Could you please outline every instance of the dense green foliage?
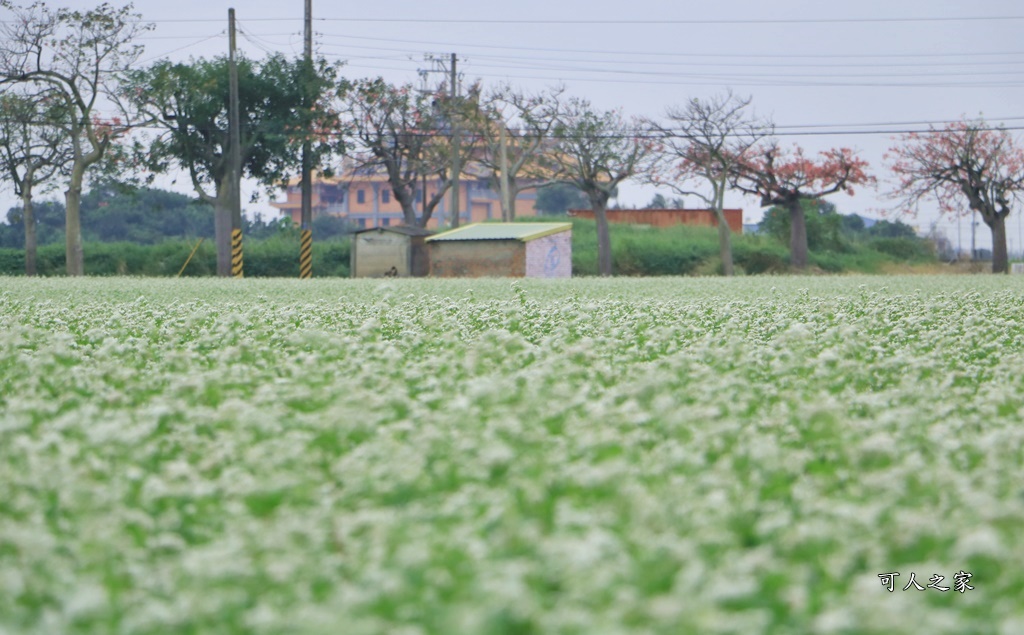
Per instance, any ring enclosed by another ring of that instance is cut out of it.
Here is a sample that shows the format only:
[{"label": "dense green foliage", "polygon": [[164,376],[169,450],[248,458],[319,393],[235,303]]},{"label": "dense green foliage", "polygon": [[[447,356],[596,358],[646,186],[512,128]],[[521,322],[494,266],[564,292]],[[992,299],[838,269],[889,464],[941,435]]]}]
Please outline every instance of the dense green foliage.
[{"label": "dense green foliage", "polygon": [[[85,261],[87,274],[97,276],[126,275],[133,276],[174,276],[180,271],[198,241],[169,240],[155,245],[141,245],[134,243],[89,243],[85,245]],[[247,277],[297,277],[299,272],[299,237],[295,231],[261,240],[250,239],[244,242],[244,272]],[[317,276],[349,276],[349,239],[324,241],[314,241],[313,250],[314,270]],[[216,256],[213,240],[205,239],[181,275],[186,276],[213,276],[216,271]],[[62,275],[64,271],[64,250],[62,244],[51,244],[38,248],[38,274],[45,276]],[[24,271],[24,251],[17,249],[0,249],[0,275],[22,275]]]},{"label": "dense green foliage", "polygon": [[[196,174],[197,193],[210,203],[220,192],[229,170],[228,156],[229,60],[222,56],[211,60],[200,59],[185,63],[160,61],[130,74],[128,92],[133,98],[134,106],[152,118],[160,133],[139,146],[136,158],[152,173],[178,169]],[[299,173],[300,130],[338,128],[336,117],[321,109],[320,94],[337,89],[337,67],[321,59],[313,69],[299,59],[291,60],[278,53],[257,61],[241,57],[237,63],[240,118],[240,152],[243,176],[254,178],[267,185],[280,184],[285,178]],[[344,145],[338,139],[318,136],[312,140],[313,164],[318,165],[325,156]]]},{"label": "dense green foliage", "polygon": [[548,215],[565,215],[569,209],[576,209],[589,208],[590,204],[585,195],[577,188],[569,184],[561,183],[556,183],[538,189],[534,208],[541,214]]},{"label": "dense green foliage", "polygon": [[[639,634],[773,635],[785,633],[983,635],[1020,633],[1022,621],[1024,381],[1024,277],[936,277],[812,277],[711,279],[465,280],[267,280],[3,279],[0,294],[0,631],[7,633],[410,635]],[[899,572],[890,594],[878,575]],[[963,570],[974,590],[952,588]],[[937,574],[951,590],[924,589]],[[913,572],[922,589],[903,591]]]},{"label": "dense green foliage", "polygon": [[[200,238],[213,239],[214,231],[212,207],[191,197],[161,189],[128,187],[111,182],[94,188],[82,198],[83,235],[88,242],[128,242],[143,245],[154,245],[169,239],[193,240]],[[34,204],[38,245],[64,243],[64,205],[57,201],[39,201]],[[243,218],[243,232],[248,239],[262,239],[285,235],[298,235],[288,219]],[[6,224],[0,223],[0,248],[24,248],[24,232],[20,205],[8,210]],[[339,238],[351,231],[350,225],[338,217],[324,216],[314,219],[313,230],[317,240]]]},{"label": "dense green foliage", "polygon": [[[619,224],[612,226],[611,236],[615,271],[620,275],[717,275],[721,268],[716,231],[710,228],[678,227],[656,229]],[[197,239],[173,240],[153,245],[88,243],[85,250],[87,270],[91,275],[175,275]],[[888,264],[936,262],[934,256],[920,238],[873,238],[864,243],[850,243],[843,251],[811,251],[811,265],[828,273],[851,272],[878,273]],[[290,277],[297,274],[298,231],[289,225],[253,223],[245,236],[245,275]],[[733,242],[734,260],[740,272],[748,274],[775,274],[788,272],[788,250],[782,243],[767,235],[737,235]],[[319,219],[315,224],[314,259],[316,276],[348,275],[349,257],[348,240],[342,236],[346,228],[334,219]],[[594,222],[586,219],[560,219],[573,222],[573,275],[585,276],[597,274],[596,240]],[[214,275],[215,257],[212,241],[206,240],[183,275]],[[63,252],[58,243],[39,248],[40,275],[59,275],[63,270]],[[0,249],[0,275],[19,275],[25,270],[23,249]]]},{"label": "dense green foliage", "polygon": [[[611,227],[612,252],[615,272],[620,275],[714,275],[720,273],[721,265],[716,229],[682,226],[659,228],[614,223]],[[916,237],[912,239],[898,238],[874,238],[861,242],[846,242],[840,250],[811,248],[810,265],[828,273],[850,272],[879,273],[888,264],[937,262],[929,244]],[[789,272],[789,251],[786,243],[765,234],[733,235],[733,259],[738,273],[756,274]],[[573,270],[575,275],[597,275],[596,234],[593,220],[571,219],[573,223]]]},{"label": "dense green foliage", "polygon": [[[934,247],[930,242],[917,236],[912,227],[899,221],[879,220],[869,227],[865,224],[864,219],[856,215],[838,215],[835,205],[828,201],[808,199],[802,202],[805,212],[808,247],[811,252],[811,262],[821,267],[822,261],[831,261],[842,254],[854,254],[866,248],[900,260],[921,261],[934,259]],[[761,231],[777,240],[781,244],[788,244],[790,239],[790,213],[785,208],[776,206],[768,209],[760,225]]]}]

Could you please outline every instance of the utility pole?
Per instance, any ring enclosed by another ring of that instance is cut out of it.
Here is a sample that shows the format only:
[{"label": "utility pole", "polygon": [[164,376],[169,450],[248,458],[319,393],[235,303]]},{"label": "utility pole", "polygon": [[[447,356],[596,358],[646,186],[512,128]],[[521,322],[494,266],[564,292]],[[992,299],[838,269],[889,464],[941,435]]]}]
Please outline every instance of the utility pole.
[{"label": "utility pole", "polygon": [[[301,211],[300,272],[300,279],[307,279],[312,277],[312,260],[311,256],[312,238],[311,224],[312,218],[312,192],[311,173],[312,153],[310,137],[311,130],[307,129],[304,133],[302,152]],[[309,97],[312,69],[312,0],[305,0],[305,16],[303,86],[304,96]]]},{"label": "utility pole", "polygon": [[460,225],[460,186],[461,156],[459,122],[460,106],[458,102],[459,96],[457,66],[457,55],[452,52],[450,69],[451,77],[451,100],[452,104],[451,117],[452,143],[452,202],[451,209],[452,215],[451,226],[457,229]]},{"label": "utility pole", "polygon": [[[452,174],[449,212],[451,216],[450,226],[454,228],[458,227],[460,223],[460,203],[461,145],[461,133],[459,127],[459,117],[461,110],[458,103],[459,91],[457,64],[457,54],[451,53],[449,57],[436,56],[432,54],[425,55],[425,60],[433,63],[433,68],[428,70],[420,69],[419,73],[423,80],[422,94],[435,92],[429,88],[428,77],[429,73],[442,73],[448,76],[450,84],[449,95],[451,107],[448,111],[452,152],[450,162]],[[426,183],[424,179],[424,214],[426,207]],[[439,217],[439,222],[444,222],[445,215]],[[448,60],[451,65],[446,67]]]},{"label": "utility pole", "polygon": [[229,177],[231,197],[231,275],[237,278],[243,277],[243,268],[240,179],[241,175],[240,118],[238,76],[236,58],[236,42],[235,9],[229,8],[229,143],[230,149],[229,160]]}]

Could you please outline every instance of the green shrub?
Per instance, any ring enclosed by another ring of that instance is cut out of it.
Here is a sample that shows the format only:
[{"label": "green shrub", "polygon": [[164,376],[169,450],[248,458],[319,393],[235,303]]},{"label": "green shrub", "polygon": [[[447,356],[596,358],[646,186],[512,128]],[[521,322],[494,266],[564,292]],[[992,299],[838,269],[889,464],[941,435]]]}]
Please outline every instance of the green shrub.
[{"label": "green shrub", "polygon": [[868,247],[899,261],[909,261],[914,262],[932,260],[936,257],[933,244],[916,237],[881,237],[872,239],[867,242]]},{"label": "green shrub", "polygon": [[[714,228],[679,226],[665,228],[612,224],[610,228],[614,274],[630,276],[718,275],[722,271],[717,232]],[[169,240],[153,245],[126,243],[87,243],[84,247],[86,272],[90,275],[176,276],[196,245],[195,240]],[[902,237],[876,237],[864,242],[845,243],[841,250],[811,250],[809,257],[812,266],[829,273],[852,271],[871,273],[882,271],[885,263],[935,261],[935,255],[930,245],[921,239]],[[246,277],[298,277],[299,232],[280,232],[263,239],[249,239],[244,242],[244,272]],[[741,235],[732,236],[734,266],[737,274],[778,274],[790,271],[788,247],[767,235]],[[578,276],[597,276],[597,241],[595,224],[593,220],[552,217],[545,220],[573,222],[573,273]],[[313,270],[316,277],[345,277],[349,275],[350,239],[346,238],[313,242]],[[181,275],[190,277],[213,276],[216,271],[216,250],[213,240],[203,240]],[[38,249],[38,272],[43,276],[64,275],[64,244],[49,244]],[[20,249],[0,249],[0,275],[24,275],[24,252]],[[521,218],[525,222],[537,222],[537,218]]]},{"label": "green shrub", "polygon": [[[143,245],[132,243],[87,243],[83,246],[85,269],[88,275],[99,276],[125,275],[163,277],[176,276],[180,270],[182,276],[192,277],[216,275],[216,249],[213,240],[204,240],[189,261],[189,255],[196,246],[196,241],[169,240],[153,245]],[[243,242],[244,272],[247,277],[298,277],[299,237],[274,237],[263,240],[251,240]],[[313,242],[314,275],[326,277],[347,277],[349,270],[349,239]],[[44,276],[63,275],[65,271],[65,245],[51,244],[37,248],[37,271]],[[24,249],[0,249],[0,275],[24,275]]]}]

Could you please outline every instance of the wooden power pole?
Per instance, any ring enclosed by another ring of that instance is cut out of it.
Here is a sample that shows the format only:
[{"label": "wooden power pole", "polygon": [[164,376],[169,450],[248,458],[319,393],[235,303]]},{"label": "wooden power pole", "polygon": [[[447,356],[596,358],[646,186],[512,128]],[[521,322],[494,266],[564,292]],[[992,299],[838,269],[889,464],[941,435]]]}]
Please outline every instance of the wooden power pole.
[{"label": "wooden power pole", "polygon": [[452,52],[450,69],[451,79],[451,93],[452,107],[451,114],[452,146],[452,185],[451,226],[457,229],[460,225],[460,185],[461,157],[459,121],[460,107],[458,103],[458,88],[457,55]]},{"label": "wooden power pole", "polygon": [[[311,223],[312,219],[312,187],[311,178],[312,168],[311,129],[305,129],[302,150],[301,201],[301,212],[300,227],[301,231],[300,252],[300,279],[307,279],[312,277],[312,259],[311,255],[312,239]],[[310,89],[312,70],[312,0],[305,0],[303,92],[306,97],[310,97]],[[312,108],[312,103],[306,105]]]},{"label": "wooden power pole", "polygon": [[235,9],[229,8],[229,145],[230,149],[229,160],[229,178],[231,194],[231,275],[237,278],[243,277],[242,227],[241,218],[241,153],[239,92],[236,56],[236,42]]}]

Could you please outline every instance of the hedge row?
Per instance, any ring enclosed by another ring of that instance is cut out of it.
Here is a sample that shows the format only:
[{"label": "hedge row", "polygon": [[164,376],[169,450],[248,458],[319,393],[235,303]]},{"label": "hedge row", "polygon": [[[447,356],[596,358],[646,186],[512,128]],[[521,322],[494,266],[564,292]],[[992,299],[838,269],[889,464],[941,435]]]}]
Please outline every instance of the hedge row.
[{"label": "hedge row", "polygon": [[[661,228],[639,226],[611,225],[611,235],[614,272],[619,275],[713,275],[721,272],[717,229],[680,226]],[[888,263],[913,263],[934,262],[936,258],[931,244],[924,240],[915,238],[875,238],[861,243],[849,244],[843,252],[825,251],[810,252],[809,258],[811,266],[826,272],[879,272]],[[769,235],[734,235],[732,240],[733,260],[738,272],[749,274],[783,273],[790,271],[788,247]],[[575,275],[597,275],[596,231],[593,221],[573,219],[573,265]]]},{"label": "hedge row", "polygon": [[[176,276],[188,260],[181,276],[213,276],[216,271],[216,250],[212,241],[204,240],[190,261],[189,256],[196,242],[180,241],[168,241],[153,245],[143,245],[132,243],[88,243],[84,245],[85,272],[89,275]],[[299,277],[299,241],[297,237],[276,237],[271,239],[246,241],[243,246],[244,272],[247,277]],[[313,243],[314,274],[319,277],[347,277],[349,273],[349,239]],[[45,276],[65,274],[65,245],[51,244],[38,248],[37,267],[39,274]],[[23,275],[25,270],[24,249],[0,249],[0,275]]]},{"label": "hedge row", "polygon": [[[636,226],[614,225],[611,230],[614,272],[619,275],[713,275],[721,271],[717,234],[714,229],[689,227],[651,228]],[[196,243],[185,241],[168,241],[154,245],[142,245],[131,243],[90,243],[85,245],[85,270],[90,275],[175,276],[181,268]],[[876,238],[861,244],[852,245],[842,252],[823,251],[810,253],[810,265],[826,272],[878,272],[886,263],[936,261],[929,243],[919,239],[901,238]],[[246,277],[297,277],[299,241],[296,233],[262,240],[249,240],[244,245],[244,269]],[[768,235],[735,235],[733,239],[734,262],[739,272],[750,274],[782,273],[789,271],[789,249]],[[344,239],[315,242],[313,250],[314,274],[319,277],[348,276],[350,240]],[[597,275],[596,233],[593,221],[573,219],[573,269],[575,275]],[[215,245],[205,240],[181,275],[188,276],[213,276],[216,270]],[[38,268],[41,275],[62,275],[65,270],[63,245],[47,245],[39,249]],[[19,249],[0,249],[0,275],[19,275],[24,273],[24,251]]]}]

